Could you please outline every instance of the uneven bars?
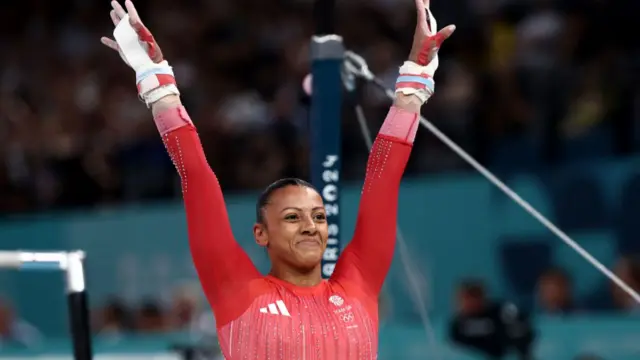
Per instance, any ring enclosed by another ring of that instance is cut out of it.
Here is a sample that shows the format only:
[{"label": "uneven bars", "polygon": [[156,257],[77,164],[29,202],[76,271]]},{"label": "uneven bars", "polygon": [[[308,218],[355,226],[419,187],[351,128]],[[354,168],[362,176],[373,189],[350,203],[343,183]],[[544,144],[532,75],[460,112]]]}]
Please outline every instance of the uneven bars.
[{"label": "uneven bars", "polygon": [[62,270],[66,272],[67,301],[74,357],[75,360],[92,360],[92,355],[91,337],[88,307],[88,300],[85,283],[84,263],[85,253],[81,251],[63,252],[36,252],[14,251],[0,251],[0,268],[9,269],[15,269],[21,271],[53,271]]}]

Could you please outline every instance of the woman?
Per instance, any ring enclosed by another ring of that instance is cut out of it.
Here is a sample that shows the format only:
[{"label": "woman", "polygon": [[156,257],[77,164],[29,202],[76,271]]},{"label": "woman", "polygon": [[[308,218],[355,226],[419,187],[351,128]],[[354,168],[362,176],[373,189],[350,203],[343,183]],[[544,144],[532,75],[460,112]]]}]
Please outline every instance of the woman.
[{"label": "woman", "polygon": [[328,228],[322,198],[310,184],[298,179],[283,179],[268,187],[259,199],[254,234],[257,244],[266,248],[272,263],[271,272],[265,276],[261,275],[233,237],[220,187],[205,158],[196,130],[181,102],[173,73],[150,32],[143,26],[131,1],[127,0],[124,9],[114,0],[111,17],[115,25],[114,40],[102,38],[104,44],[118,51],[125,61],[136,73],[139,95],[152,110],[156,125],[181,178],[192,256],[203,287],[216,318],[220,345],[226,359],[373,359],[377,358],[378,297],[392,259],[395,239],[398,189],[418,126],[420,108],[433,92],[433,76],[438,64],[433,60],[440,45],[456,28],[450,25],[434,35],[435,23],[422,0],[417,0],[418,22],[409,59],[401,68],[396,88],[397,97],[377,137],[370,156],[354,238],[345,249],[331,278],[325,281],[321,276],[321,259],[327,244]]}]

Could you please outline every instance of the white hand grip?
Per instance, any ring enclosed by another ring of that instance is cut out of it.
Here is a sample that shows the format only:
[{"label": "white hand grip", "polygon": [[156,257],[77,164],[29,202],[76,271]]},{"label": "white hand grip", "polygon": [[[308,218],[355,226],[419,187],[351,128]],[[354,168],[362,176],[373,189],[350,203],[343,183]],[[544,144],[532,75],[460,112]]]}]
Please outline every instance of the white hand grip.
[{"label": "white hand grip", "polygon": [[130,25],[129,15],[125,15],[118,24],[114,30],[113,35],[120,49],[120,54],[133,70],[137,72],[149,66],[154,64],[143,45],[142,45],[134,28]]}]

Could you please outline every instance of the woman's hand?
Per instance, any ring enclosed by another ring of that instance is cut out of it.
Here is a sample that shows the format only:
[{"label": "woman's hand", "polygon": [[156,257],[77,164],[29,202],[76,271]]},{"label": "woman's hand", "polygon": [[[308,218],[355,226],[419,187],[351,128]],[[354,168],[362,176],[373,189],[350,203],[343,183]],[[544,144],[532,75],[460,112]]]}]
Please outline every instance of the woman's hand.
[{"label": "woman's hand", "polygon": [[[428,66],[432,61],[437,60],[437,53],[441,45],[455,30],[455,25],[449,25],[437,32],[437,23],[429,9],[430,0],[415,0],[417,15],[417,22],[411,51],[408,60],[413,62],[421,66]],[[433,76],[434,68],[430,75]],[[437,63],[434,67],[437,68]]]}]

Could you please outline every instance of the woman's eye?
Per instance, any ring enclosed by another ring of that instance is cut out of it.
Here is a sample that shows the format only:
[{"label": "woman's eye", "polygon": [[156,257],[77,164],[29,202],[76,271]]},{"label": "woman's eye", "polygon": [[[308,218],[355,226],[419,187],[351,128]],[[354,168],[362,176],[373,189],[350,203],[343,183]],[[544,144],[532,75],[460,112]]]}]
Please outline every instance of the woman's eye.
[{"label": "woman's eye", "polygon": [[295,220],[297,219],[297,215],[295,214],[290,214],[285,216],[285,220]]},{"label": "woman's eye", "polygon": [[326,218],[325,214],[318,214],[315,216],[316,220],[318,220],[322,221],[326,219]]}]

